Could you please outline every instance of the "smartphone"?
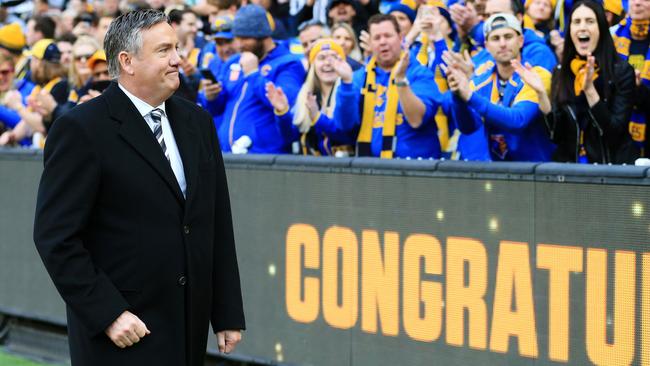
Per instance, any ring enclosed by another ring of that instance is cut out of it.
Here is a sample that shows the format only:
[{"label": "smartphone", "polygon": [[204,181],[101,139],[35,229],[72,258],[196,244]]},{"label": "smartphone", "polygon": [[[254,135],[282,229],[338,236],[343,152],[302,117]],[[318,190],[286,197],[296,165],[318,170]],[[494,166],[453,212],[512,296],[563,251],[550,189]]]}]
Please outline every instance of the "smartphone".
[{"label": "smartphone", "polygon": [[200,69],[200,71],[202,78],[209,80],[214,83],[216,83],[218,82],[216,78],[210,69],[204,68]]}]

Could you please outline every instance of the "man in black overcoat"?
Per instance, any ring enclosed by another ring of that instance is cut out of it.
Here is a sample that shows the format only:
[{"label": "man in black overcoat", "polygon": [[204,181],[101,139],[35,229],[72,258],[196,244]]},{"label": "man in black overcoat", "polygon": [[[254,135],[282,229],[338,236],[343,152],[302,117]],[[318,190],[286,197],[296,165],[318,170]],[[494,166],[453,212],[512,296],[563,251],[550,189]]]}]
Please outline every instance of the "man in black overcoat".
[{"label": "man in black overcoat", "polygon": [[109,71],[115,80],[102,95],[73,109],[55,122],[47,139],[44,154],[44,169],[38,193],[34,233],[36,246],[55,285],[66,303],[72,365],[106,366],[143,365],[203,365],[210,322],[221,352],[230,352],[239,341],[245,325],[226,177],[212,118],[208,113],[192,103],[172,95],[179,84],[179,60],[176,35],[163,12],[144,10],[121,15],[110,25],[105,41]]}]

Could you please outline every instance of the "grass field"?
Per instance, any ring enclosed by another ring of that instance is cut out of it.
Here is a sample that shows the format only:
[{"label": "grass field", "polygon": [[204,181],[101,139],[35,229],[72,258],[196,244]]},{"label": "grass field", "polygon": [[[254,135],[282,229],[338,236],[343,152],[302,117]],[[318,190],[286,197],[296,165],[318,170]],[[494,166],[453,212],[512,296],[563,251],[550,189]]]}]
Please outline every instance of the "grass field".
[{"label": "grass field", "polygon": [[10,354],[5,351],[0,347],[0,366],[48,366],[52,364],[39,363],[34,362],[24,358]]}]

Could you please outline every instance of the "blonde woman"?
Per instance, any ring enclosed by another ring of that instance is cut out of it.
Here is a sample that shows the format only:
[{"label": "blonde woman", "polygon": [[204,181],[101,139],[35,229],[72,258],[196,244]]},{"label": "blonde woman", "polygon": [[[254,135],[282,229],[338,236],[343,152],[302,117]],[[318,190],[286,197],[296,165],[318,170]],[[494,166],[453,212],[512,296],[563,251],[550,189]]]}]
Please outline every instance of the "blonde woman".
[{"label": "blonde woman", "polygon": [[88,65],[88,61],[101,47],[95,38],[83,35],[78,38],[73,45],[72,50],[72,61],[69,70],[69,81],[71,89],[70,96],[70,101],[75,103],[78,102],[79,98],[87,93],[88,87],[88,83],[91,78],[91,70]]},{"label": "blonde woman", "polygon": [[363,67],[363,57],[354,31],[351,26],[345,23],[337,23],[331,29],[332,39],[341,46],[346,56],[345,60],[349,63],[353,70]]},{"label": "blonde woman", "polygon": [[335,67],[339,63],[345,64],[345,54],[343,48],[332,39],[320,39],[312,48],[309,55],[309,61],[310,65],[307,77],[298,95],[294,108],[290,110],[287,99],[280,87],[276,87],[271,83],[267,84],[267,95],[275,109],[278,126],[286,126],[290,123],[299,134],[299,153],[305,155],[327,155],[340,157],[353,155],[353,147],[355,143],[356,131],[343,132],[337,128],[333,120],[334,111],[336,103],[336,94],[340,79]]}]

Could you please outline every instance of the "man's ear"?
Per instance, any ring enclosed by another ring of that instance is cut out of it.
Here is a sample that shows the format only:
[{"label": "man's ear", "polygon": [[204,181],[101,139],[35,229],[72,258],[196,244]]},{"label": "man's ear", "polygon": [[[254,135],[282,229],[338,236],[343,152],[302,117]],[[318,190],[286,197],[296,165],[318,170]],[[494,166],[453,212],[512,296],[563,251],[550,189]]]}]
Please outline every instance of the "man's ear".
[{"label": "man's ear", "polygon": [[118,54],[118,60],[121,68],[126,74],[130,75],[134,75],[134,71],[132,63],[133,56],[127,52],[123,51]]}]

